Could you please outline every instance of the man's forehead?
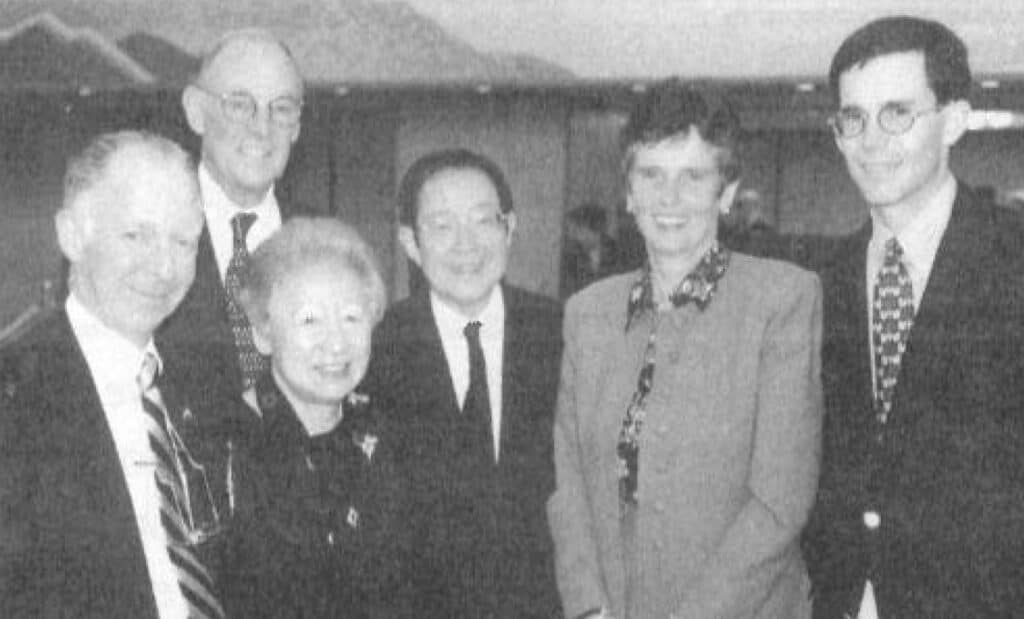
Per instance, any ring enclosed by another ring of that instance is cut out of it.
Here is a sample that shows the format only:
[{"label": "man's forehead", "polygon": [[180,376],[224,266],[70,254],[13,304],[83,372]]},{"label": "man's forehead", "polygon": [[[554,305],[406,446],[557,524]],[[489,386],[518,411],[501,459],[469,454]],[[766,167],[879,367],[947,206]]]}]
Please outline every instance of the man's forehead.
[{"label": "man's forehead", "polygon": [[873,102],[886,103],[910,102],[933,93],[927,78],[924,53],[919,50],[907,50],[880,55],[852,66],[841,74],[839,80],[839,97],[841,105],[855,104],[861,99],[869,99]]},{"label": "man's forehead", "polygon": [[209,86],[226,91],[245,91],[270,90],[277,94],[301,95],[302,83],[294,62],[281,43],[267,36],[240,36],[224,43],[204,68],[199,80]]}]

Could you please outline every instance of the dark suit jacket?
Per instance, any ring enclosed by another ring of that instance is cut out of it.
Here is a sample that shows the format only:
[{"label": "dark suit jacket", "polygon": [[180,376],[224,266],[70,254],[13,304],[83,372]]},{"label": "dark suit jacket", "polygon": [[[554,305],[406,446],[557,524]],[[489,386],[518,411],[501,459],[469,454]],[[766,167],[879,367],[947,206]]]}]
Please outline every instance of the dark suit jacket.
[{"label": "dark suit jacket", "polygon": [[553,573],[552,547],[545,516],[545,502],[553,487],[552,430],[561,346],[560,329],[561,313],[556,302],[510,287],[503,287],[506,312],[504,341],[502,426],[499,464],[482,467],[456,447],[460,412],[427,293],[394,304],[375,333],[373,355],[365,387],[384,410],[392,411],[397,463],[407,476],[413,544],[409,576],[415,589],[412,607],[427,617],[480,619],[493,617],[524,618],[558,616],[558,604]]},{"label": "dark suit jacket", "polygon": [[[865,268],[869,226],[850,240],[844,257],[823,273],[826,335],[823,350],[823,381],[826,397],[824,458],[816,509],[805,535],[805,552],[815,591],[815,615],[824,619],[856,614],[866,579],[872,580],[881,617],[987,617],[1019,615],[1024,607],[1024,433],[1021,361],[1024,231],[1016,214],[980,201],[970,189],[961,185],[904,353],[892,411],[885,427],[875,422],[873,411]],[[880,516],[880,526],[870,530],[863,515],[871,510]]]},{"label": "dark suit jacket", "polygon": [[[157,618],[154,599],[132,505],[113,439],[86,361],[63,310],[39,325],[6,358],[16,370],[0,408],[0,617],[24,617]],[[172,388],[161,389],[174,423],[190,441],[193,429],[181,416],[182,407]],[[224,488],[214,482],[220,493]]]},{"label": "dark suit jacket", "polygon": [[[191,402],[204,407],[212,401],[236,397],[243,391],[241,370],[228,317],[226,292],[219,271],[209,233],[209,228],[204,226],[197,253],[195,279],[187,295],[172,314],[164,322],[155,337],[168,373],[181,379]],[[282,221],[294,216],[317,214],[303,207],[288,207],[279,199]]]},{"label": "dark suit jacket", "polygon": [[[343,419],[333,431],[310,438],[290,404],[268,373],[247,395],[260,411],[259,428],[239,444],[233,467],[235,507],[222,587],[227,612],[233,617],[279,619],[401,619],[408,616],[400,579],[400,559],[407,527],[398,521],[401,493],[390,452],[389,437],[381,435],[383,417],[370,403],[345,402]],[[247,407],[242,413],[256,417]],[[367,437],[374,441],[370,452]]]}]

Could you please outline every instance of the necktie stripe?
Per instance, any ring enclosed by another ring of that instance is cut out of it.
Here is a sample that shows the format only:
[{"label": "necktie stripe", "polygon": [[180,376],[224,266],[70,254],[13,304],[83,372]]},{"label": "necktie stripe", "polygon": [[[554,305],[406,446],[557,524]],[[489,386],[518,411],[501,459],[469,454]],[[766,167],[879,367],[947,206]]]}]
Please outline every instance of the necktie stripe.
[{"label": "necktie stripe", "polygon": [[198,563],[194,556],[181,545],[173,544],[168,544],[168,553],[173,563],[184,573],[204,589],[208,591],[214,589],[214,584],[202,565]]},{"label": "necktie stripe", "polygon": [[219,603],[212,597],[206,597],[182,584],[180,588],[183,595],[192,607],[192,611],[190,614],[190,619],[222,619],[226,616]]}]

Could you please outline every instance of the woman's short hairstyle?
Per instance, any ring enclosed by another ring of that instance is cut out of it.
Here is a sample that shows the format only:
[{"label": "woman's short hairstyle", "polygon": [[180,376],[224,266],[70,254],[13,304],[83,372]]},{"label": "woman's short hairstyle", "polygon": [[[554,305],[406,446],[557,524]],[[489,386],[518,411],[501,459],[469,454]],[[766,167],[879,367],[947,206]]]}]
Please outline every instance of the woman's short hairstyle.
[{"label": "woman's short hairstyle", "polygon": [[324,217],[297,217],[289,220],[276,232],[253,252],[241,279],[240,301],[253,325],[264,324],[267,319],[269,302],[276,286],[309,266],[325,264],[349,272],[361,284],[374,324],[380,321],[386,305],[386,291],[375,256],[371,248],[354,228],[334,218]]},{"label": "woman's short hairstyle", "polygon": [[717,147],[719,171],[727,183],[736,180],[740,175],[741,168],[739,152],[741,137],[740,119],[732,102],[719,90],[699,84],[688,83],[678,78],[671,78],[652,85],[638,104],[634,107],[620,136],[620,143],[622,151],[622,171],[628,177],[637,151],[640,147],[687,135],[694,129],[705,142]]}]

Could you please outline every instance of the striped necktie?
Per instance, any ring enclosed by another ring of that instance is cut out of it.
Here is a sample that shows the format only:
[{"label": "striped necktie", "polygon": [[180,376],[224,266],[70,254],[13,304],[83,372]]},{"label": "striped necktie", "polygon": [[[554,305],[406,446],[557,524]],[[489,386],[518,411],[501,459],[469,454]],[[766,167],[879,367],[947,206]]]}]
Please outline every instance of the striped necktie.
[{"label": "striped necktie", "polygon": [[214,592],[215,590],[211,576],[192,550],[189,540],[185,516],[188,512],[188,498],[182,483],[180,454],[172,437],[173,429],[169,422],[163,400],[156,384],[158,361],[154,354],[146,352],[138,378],[150,447],[155,457],[155,467],[154,476],[159,498],[160,519],[166,536],[168,553],[178,578],[180,589],[188,607],[190,619],[225,619],[224,611]]},{"label": "striped necktie", "polygon": [[872,343],[874,348],[876,417],[879,423],[886,423],[891,412],[902,356],[905,351],[915,312],[911,280],[903,259],[903,250],[896,238],[892,237],[885,243],[885,256],[876,281],[872,309]]},{"label": "striped necktie", "polygon": [[232,331],[243,381],[243,388],[250,388],[267,367],[267,360],[255,347],[252,336],[250,323],[238,299],[241,287],[242,273],[250,258],[246,242],[248,231],[257,219],[256,214],[249,212],[240,212],[230,219],[233,233],[233,246],[232,255],[227,268],[224,282],[227,295],[228,318]]}]

